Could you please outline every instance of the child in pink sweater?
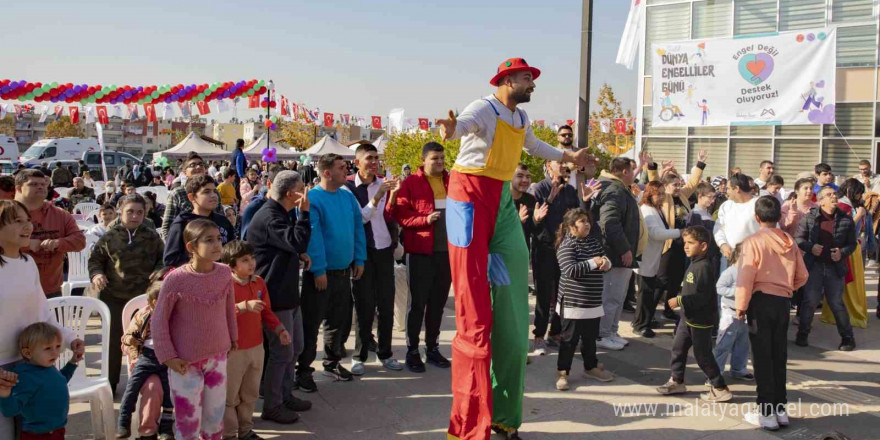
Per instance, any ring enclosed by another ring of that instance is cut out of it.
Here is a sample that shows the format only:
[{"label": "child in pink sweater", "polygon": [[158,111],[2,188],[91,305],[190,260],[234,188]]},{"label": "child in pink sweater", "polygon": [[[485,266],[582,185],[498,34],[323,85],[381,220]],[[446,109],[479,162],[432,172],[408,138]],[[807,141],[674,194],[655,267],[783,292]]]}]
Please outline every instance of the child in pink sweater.
[{"label": "child in pink sweater", "polygon": [[181,440],[197,440],[201,438],[218,440],[222,437],[227,385],[226,365],[228,351],[236,349],[238,337],[232,273],[228,266],[214,262],[222,256],[222,243],[218,225],[207,219],[199,219],[187,224],[183,234],[187,252],[192,256],[190,261],[165,277],[151,323],[156,355],[159,361],[168,366],[170,386],[174,405],[176,439]]}]

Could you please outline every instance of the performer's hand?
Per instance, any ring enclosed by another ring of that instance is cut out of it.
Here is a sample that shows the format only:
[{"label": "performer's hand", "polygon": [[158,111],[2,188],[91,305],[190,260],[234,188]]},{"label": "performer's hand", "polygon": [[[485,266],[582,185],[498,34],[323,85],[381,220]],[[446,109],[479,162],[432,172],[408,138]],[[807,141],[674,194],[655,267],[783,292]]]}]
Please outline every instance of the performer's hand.
[{"label": "performer's hand", "polygon": [[722,253],[725,258],[730,259],[732,254],[732,248],[727,244],[723,244],[720,249]]},{"label": "performer's hand", "polygon": [[433,212],[427,216],[427,220],[428,224],[432,224],[439,220],[441,213],[440,211],[435,211]]},{"label": "performer's hand", "polygon": [[182,359],[178,358],[168,359],[164,364],[170,369],[180,375],[185,375],[189,365],[189,363]]},{"label": "performer's hand", "polygon": [[587,148],[583,148],[577,151],[563,151],[563,162],[575,163],[578,167],[586,167],[596,165],[598,164],[598,158],[590,153]]},{"label": "performer's hand", "polygon": [[281,345],[290,345],[291,343],[291,337],[289,333],[288,333],[286,329],[282,329],[278,334]]},{"label": "performer's hand", "polygon": [[454,135],[457,123],[456,117],[453,111],[449,110],[449,119],[438,119],[435,121],[439,128],[441,138],[445,141],[450,139]]},{"label": "performer's hand", "polygon": [[639,160],[638,169],[639,171],[644,170],[651,164],[653,164],[653,160],[652,155],[648,152],[644,151],[639,154]]}]

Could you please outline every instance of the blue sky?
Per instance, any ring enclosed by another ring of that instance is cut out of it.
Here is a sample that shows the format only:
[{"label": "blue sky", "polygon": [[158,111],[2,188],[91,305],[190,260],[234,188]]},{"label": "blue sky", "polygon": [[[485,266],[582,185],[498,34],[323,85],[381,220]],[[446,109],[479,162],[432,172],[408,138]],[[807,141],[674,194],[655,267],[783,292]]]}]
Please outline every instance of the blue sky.
[{"label": "blue sky", "polygon": [[[463,108],[471,101],[492,92],[488,82],[500,61],[518,55],[543,71],[532,101],[525,108],[534,120],[562,121],[575,116],[578,87],[581,2],[576,0],[521,1],[472,0],[426,1],[381,0],[365,1],[315,0],[191,1],[82,1],[11,2],[3,7],[7,23],[17,23],[18,36],[7,35],[0,78],[96,84],[137,85],[273,79],[279,91],[292,99],[327,112],[385,116],[391,108],[405,107],[407,117],[442,117],[447,109]],[[611,84],[627,109],[635,103],[636,73],[613,63],[630,2],[623,0],[594,0],[593,93],[604,81]]]}]

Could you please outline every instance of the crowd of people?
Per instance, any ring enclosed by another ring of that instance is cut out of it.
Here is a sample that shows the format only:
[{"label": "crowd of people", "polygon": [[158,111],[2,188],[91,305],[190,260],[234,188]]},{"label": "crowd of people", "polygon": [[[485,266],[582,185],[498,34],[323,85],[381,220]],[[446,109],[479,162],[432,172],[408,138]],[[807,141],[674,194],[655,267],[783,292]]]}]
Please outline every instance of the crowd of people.
[{"label": "crowd of people", "polygon": [[[109,382],[117,393],[124,352],[132,366],[121,400],[116,437],[259,440],[252,417],[258,399],[263,398],[262,420],[291,424],[313,405],[297,395],[319,391],[314,376],[319,334],[323,328],[322,374],[342,383],[371,372],[368,362],[373,351],[382,370],[424,373],[430,368],[488,371],[488,361],[504,362],[511,382],[521,381],[528,358],[496,349],[489,359],[479,314],[510,299],[456,295],[458,343],[454,343],[452,363],[441,350],[439,336],[450,287],[458,291],[502,288],[525,280],[530,264],[536,300],[532,333],[513,304],[508,318],[495,316],[493,343],[527,347],[533,357],[557,349],[556,389],[569,391],[575,352],[581,348],[584,378],[604,382],[616,379],[597,358],[597,350],[624,350],[630,342],[619,333],[623,311],[633,312],[632,331],[639,337],[650,338],[668,322],[675,329],[668,381],[656,389],[665,396],[686,393],[685,370],[690,349],[706,377],[704,401],[730,401],[729,380],[756,381],[758,406],[745,420],[772,431],[788,424],[786,388],[787,333],[792,308],[796,310],[797,346],[807,346],[816,308],[822,305],[822,320],[837,325],[843,352],[856,349],[853,326],[868,326],[864,266],[876,252],[875,219],[880,178],[864,160],[860,174],[835,185],[831,167],[822,163],[801,174],[788,192],[772,161],[761,162],[757,179],[736,168],[727,176],[703,176],[709,157],[702,150],[688,176],[679,172],[673,162],[656,163],[650,154],[615,158],[597,174],[570,155],[574,131],[567,125],[558,129],[558,150],[548,152],[542,176],[532,176],[527,165],[517,164],[511,180],[498,187],[444,168],[445,148],[435,141],[423,145],[422,164],[399,177],[381,171],[377,147],[362,143],[352,163],[333,153],[320,157],[315,164],[248,164],[239,144],[230,161],[207,162],[195,153],[177,162],[178,175],[129,164],[96,196],[86,169],[78,176],[27,168],[0,180],[4,200],[0,201],[0,297],[17,307],[0,309],[0,435],[19,439],[63,440],[68,406],[66,385],[85,349],[69,330],[55,327],[46,299],[61,296],[66,253],[84,250],[87,235],[98,237],[88,260],[90,291],[110,309]],[[405,322],[406,345],[401,363],[392,350],[396,264],[405,264],[409,289]],[[500,114],[495,101],[488,99],[446,127],[461,136],[484,122],[465,115]],[[81,201],[100,202],[96,226],[83,231],[68,210]],[[138,194],[135,188],[152,184],[170,189],[166,202],[157,204],[156,193]],[[129,317],[122,317],[125,304],[145,293],[148,305]],[[64,348],[75,351],[71,362],[59,371],[53,365]],[[492,424],[510,438],[518,438],[517,425]],[[53,194],[52,185],[71,184],[66,201]],[[139,395],[147,416],[131,426]],[[351,354],[344,347],[354,328],[355,345]],[[517,134],[499,123],[495,136]],[[478,407],[453,407],[465,417]]]}]

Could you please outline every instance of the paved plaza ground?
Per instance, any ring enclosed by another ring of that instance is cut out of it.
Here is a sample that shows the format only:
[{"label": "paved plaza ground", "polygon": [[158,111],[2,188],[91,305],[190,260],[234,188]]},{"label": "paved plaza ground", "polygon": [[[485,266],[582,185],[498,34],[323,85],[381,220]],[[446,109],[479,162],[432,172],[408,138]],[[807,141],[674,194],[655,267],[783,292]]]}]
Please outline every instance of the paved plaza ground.
[{"label": "paved plaza ground", "polygon": [[[618,376],[614,382],[600,383],[583,378],[577,357],[571,380],[572,390],[563,393],[555,390],[556,351],[534,358],[527,368],[522,437],[527,440],[583,440],[662,439],[691,440],[810,439],[830,431],[837,431],[853,439],[880,439],[880,320],[874,317],[878,278],[876,269],[869,269],[867,279],[871,327],[854,331],[858,350],[848,353],[836,351],[839,340],[834,326],[818,323],[818,317],[807,349],[789,344],[788,386],[793,426],[773,433],[762,432],[741,421],[741,411],[755,401],[755,383],[729,380],[735,398],[729,403],[711,405],[698,401],[704,379],[692,357],[686,381],[690,392],[682,397],[659,396],[654,388],[667,380],[673,324],[667,322],[654,339],[634,337],[624,351],[598,354],[601,362]],[[297,395],[314,403],[313,409],[302,414],[299,423],[284,426],[259,420],[260,402],[257,407],[256,432],[265,438],[281,440],[398,439],[444,439],[451,401],[450,371],[430,367],[425,374],[385,371],[372,357],[365,375],[349,383],[333,382],[317,373],[318,393]],[[72,405],[67,439],[93,439],[87,405]],[[450,296],[441,337],[441,351],[448,355],[454,332],[454,313]],[[87,358],[90,369],[97,372],[101,338],[95,335],[88,338],[89,352]],[[394,331],[395,356],[403,360],[405,347],[403,333]],[[621,336],[632,337],[629,325],[632,315],[625,312],[621,324]],[[355,338],[351,335],[348,348],[351,353]],[[790,339],[794,338],[795,326],[791,326]],[[123,380],[116,398],[121,397]]]}]

